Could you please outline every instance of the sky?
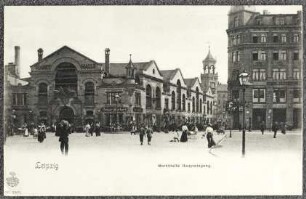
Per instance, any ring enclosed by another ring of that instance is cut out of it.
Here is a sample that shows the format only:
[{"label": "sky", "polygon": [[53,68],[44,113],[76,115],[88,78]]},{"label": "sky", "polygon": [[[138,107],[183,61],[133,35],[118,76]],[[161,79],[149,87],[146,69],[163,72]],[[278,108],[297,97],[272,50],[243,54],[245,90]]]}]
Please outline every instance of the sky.
[{"label": "sky", "polygon": [[[227,36],[226,31],[227,27],[229,6],[6,6],[4,10],[4,65],[14,61],[14,46],[20,46],[21,56],[21,77],[29,77],[30,65],[37,63],[37,48],[43,48],[45,57],[65,45],[66,45],[96,61],[104,63],[105,59],[104,52],[105,48],[110,48],[110,62],[117,63],[129,61],[129,54],[132,54],[132,62],[138,62],[155,60],[160,70],[166,70],[180,68],[185,78],[199,77],[203,70],[202,62],[208,53],[209,47],[213,57],[217,60],[216,69],[221,83],[227,83]],[[255,6],[256,11],[268,10],[272,13],[295,13],[303,8],[300,6]]]}]

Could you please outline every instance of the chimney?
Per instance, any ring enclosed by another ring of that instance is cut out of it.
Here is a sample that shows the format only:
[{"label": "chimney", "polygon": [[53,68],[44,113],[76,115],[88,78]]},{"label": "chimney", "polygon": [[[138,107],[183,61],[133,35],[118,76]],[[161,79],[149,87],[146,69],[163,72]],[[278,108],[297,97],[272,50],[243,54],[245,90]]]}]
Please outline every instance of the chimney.
[{"label": "chimney", "polygon": [[263,10],[263,15],[267,15],[270,14],[268,10]]},{"label": "chimney", "polygon": [[111,49],[107,48],[105,50],[105,71],[107,75],[109,74],[110,70],[110,61],[109,63],[110,50]]},{"label": "chimney", "polygon": [[17,77],[20,77],[20,73],[19,75],[20,71],[20,46],[15,46],[15,75],[16,73]]},{"label": "chimney", "polygon": [[43,58],[43,50],[44,49],[40,48],[36,51],[38,51],[38,62],[40,62]]}]

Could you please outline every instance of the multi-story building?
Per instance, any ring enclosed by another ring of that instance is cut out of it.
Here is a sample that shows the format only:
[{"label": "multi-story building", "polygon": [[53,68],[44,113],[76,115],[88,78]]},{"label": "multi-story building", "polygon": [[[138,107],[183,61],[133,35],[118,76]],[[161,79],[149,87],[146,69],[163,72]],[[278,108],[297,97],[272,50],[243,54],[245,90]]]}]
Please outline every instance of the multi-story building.
[{"label": "multi-story building", "polygon": [[[246,115],[247,125],[251,125],[254,129],[259,127],[260,122],[265,122],[267,128],[271,128],[272,123],[276,122],[281,123],[285,123],[290,126],[297,127],[301,126],[302,97],[301,76],[302,57],[301,26],[302,16],[300,11],[295,14],[269,14],[266,10],[262,13],[256,12],[252,6],[232,6],[228,15],[228,27],[227,31],[228,39],[228,82],[229,100],[242,102],[242,91],[238,82],[238,75],[245,70],[250,76],[250,81],[252,85],[247,87],[245,92],[246,106]],[[241,107],[233,113],[233,126],[237,128],[242,122],[242,116]]]},{"label": "multi-story building", "polygon": [[[133,121],[137,124],[145,123],[161,129],[170,123],[179,125],[186,121],[197,123],[203,122],[204,111],[206,102],[198,78],[184,79],[180,69],[160,71],[155,61],[141,62],[133,62],[130,55],[130,60],[125,63],[116,63],[110,62],[110,49],[105,49],[105,63],[99,63],[66,46],[43,58],[43,50],[38,48],[38,61],[31,66],[30,77],[22,80],[18,77],[19,55],[15,60],[15,64],[11,63],[6,68],[7,73],[5,98],[6,106],[15,115],[14,125],[20,126],[24,123],[32,123],[36,124],[41,121],[49,125],[63,119],[68,120],[77,130],[87,123],[99,121],[105,129],[115,126],[127,127]],[[17,47],[16,54],[21,52]]]}]

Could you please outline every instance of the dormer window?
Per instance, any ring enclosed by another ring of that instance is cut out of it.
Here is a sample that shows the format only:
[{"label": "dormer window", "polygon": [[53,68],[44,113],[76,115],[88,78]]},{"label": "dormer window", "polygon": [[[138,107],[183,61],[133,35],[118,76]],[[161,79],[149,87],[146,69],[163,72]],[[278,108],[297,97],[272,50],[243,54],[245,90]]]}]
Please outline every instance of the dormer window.
[{"label": "dormer window", "polygon": [[235,17],[234,20],[234,27],[238,27],[239,24],[238,17]]},{"label": "dormer window", "polygon": [[262,20],[260,19],[256,19],[256,24],[258,25],[262,25]]}]

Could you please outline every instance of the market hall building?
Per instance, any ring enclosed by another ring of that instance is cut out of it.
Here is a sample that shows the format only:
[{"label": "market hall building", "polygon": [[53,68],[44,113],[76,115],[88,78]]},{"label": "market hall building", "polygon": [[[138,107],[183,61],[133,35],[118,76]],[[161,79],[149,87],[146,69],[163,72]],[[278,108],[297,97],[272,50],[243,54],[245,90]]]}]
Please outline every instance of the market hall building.
[{"label": "market hall building", "polygon": [[113,124],[117,124],[124,129],[133,121],[138,125],[144,123],[161,128],[174,123],[179,125],[186,121],[197,123],[205,123],[206,96],[203,92],[198,78],[190,79],[184,79],[179,69],[167,71],[161,71],[155,61],[141,62],[133,62],[130,55],[128,63],[110,63],[110,49],[105,49],[105,63],[99,63],[68,47],[65,46],[43,58],[43,49],[38,49],[38,62],[32,65],[29,78],[20,79],[16,71],[20,65],[19,60],[20,48],[15,49],[15,62],[6,66],[6,77],[12,77],[21,82],[13,84],[6,79],[6,98],[6,122],[20,127],[23,123],[37,123],[42,121],[48,125],[65,119],[74,125],[76,129],[82,129],[85,124],[89,122],[99,121],[103,127],[108,128]]}]

